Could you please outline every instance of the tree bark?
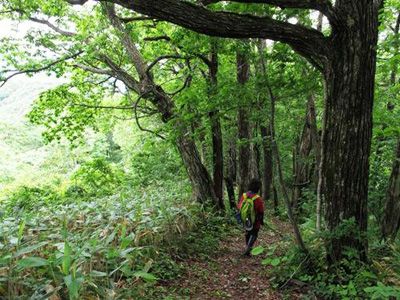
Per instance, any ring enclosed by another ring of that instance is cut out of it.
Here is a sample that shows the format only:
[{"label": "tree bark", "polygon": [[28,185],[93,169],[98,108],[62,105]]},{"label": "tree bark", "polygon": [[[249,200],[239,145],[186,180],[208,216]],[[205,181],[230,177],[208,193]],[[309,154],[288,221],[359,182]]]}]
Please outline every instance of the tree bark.
[{"label": "tree bark", "polygon": [[[348,247],[357,249],[361,260],[366,261],[368,245],[366,235],[368,217],[367,212],[367,205],[370,149],[372,132],[372,110],[374,94],[378,16],[373,1],[358,1],[337,1],[337,6],[340,10],[345,29],[334,28],[331,41],[332,45],[332,53],[324,74],[326,90],[324,129],[322,141],[323,148],[322,169],[324,199],[326,203],[326,219],[329,231],[337,233],[342,232],[341,236],[335,236],[327,242],[328,256],[328,262],[335,263],[343,257],[343,250]],[[340,229],[347,222],[354,222],[355,226],[353,231]]]},{"label": "tree bark", "polygon": [[[266,124],[271,122],[270,120],[262,122],[260,126],[260,131],[262,139],[263,160],[262,175],[262,193],[263,199],[267,200],[271,198],[271,187],[273,179],[273,166],[272,145],[271,124]],[[266,98],[267,91],[265,87],[265,82],[267,79],[267,67],[265,57],[264,58],[265,41],[259,39],[257,45],[259,58],[258,65],[256,68],[259,74],[258,75],[261,80],[257,86],[259,94],[260,101],[259,102],[259,109],[262,110],[267,104],[267,96]],[[275,197],[274,199],[274,209],[275,207]],[[277,202],[277,196],[276,199]]]},{"label": "tree bark", "polygon": [[[250,164],[251,156],[250,139],[251,135],[250,130],[250,126],[248,108],[240,106],[238,110],[238,123],[239,155],[238,159],[239,171],[239,195],[241,195],[247,190],[250,178]],[[249,79],[250,73],[250,67],[248,59],[244,53],[237,52],[237,80],[239,84],[241,89],[244,89],[246,84]]]},{"label": "tree bark", "polygon": [[237,169],[237,160],[236,141],[236,137],[234,138],[230,137],[228,140],[228,147],[226,165],[226,173],[225,182],[227,190],[230,205],[231,209],[236,209],[236,201],[234,187],[236,181]]},{"label": "tree bark", "polygon": [[295,213],[298,213],[299,201],[302,196],[302,191],[304,187],[308,186],[311,182],[312,171],[310,159],[310,155],[312,148],[312,135],[311,130],[312,116],[310,102],[309,100],[307,104],[306,111],[305,122],[303,128],[299,141],[295,147],[294,152],[294,160],[293,169],[294,179],[293,190],[292,205]]},{"label": "tree bark", "polygon": [[[221,126],[220,122],[219,111],[214,108],[209,114],[210,121],[211,125],[212,143],[213,155],[213,173],[214,189],[216,196],[218,200],[217,207],[222,210],[224,209],[223,192],[223,171],[224,167],[223,160],[223,143]],[[209,57],[209,62],[208,66],[209,70],[209,92],[208,92],[210,100],[216,95],[218,86],[218,81],[217,77],[218,69],[218,54],[217,45],[215,41],[211,41],[211,49]]]},{"label": "tree bark", "polygon": [[180,134],[176,141],[177,147],[185,166],[192,184],[193,197],[200,203],[205,203],[210,200],[214,203],[219,203],[215,200],[217,199],[214,190],[212,181],[206,168],[202,163],[194,141],[184,134]]}]

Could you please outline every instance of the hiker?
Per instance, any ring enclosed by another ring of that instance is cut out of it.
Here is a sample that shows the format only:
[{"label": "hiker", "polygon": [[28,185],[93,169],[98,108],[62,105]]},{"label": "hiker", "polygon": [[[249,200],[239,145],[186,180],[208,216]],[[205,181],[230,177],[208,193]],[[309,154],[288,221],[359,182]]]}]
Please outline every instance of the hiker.
[{"label": "hiker", "polygon": [[260,230],[261,225],[264,225],[263,218],[264,220],[264,203],[262,198],[257,194],[259,191],[261,186],[261,182],[257,179],[252,179],[249,184],[247,192],[242,195],[237,206],[239,210],[240,215],[245,231],[246,250],[244,253],[245,256],[249,256],[253,246],[258,236],[259,228]]}]

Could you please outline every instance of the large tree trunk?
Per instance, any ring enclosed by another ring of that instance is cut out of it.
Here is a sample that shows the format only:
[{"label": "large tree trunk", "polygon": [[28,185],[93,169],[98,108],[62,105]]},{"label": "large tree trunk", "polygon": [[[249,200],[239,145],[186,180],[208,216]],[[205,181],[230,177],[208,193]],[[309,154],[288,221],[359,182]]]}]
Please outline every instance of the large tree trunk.
[{"label": "large tree trunk", "polygon": [[182,134],[178,136],[176,141],[177,147],[184,163],[192,185],[193,195],[195,199],[201,203],[205,203],[208,201],[212,201],[212,203],[218,203],[217,198],[214,191],[213,183],[206,168],[202,163],[194,141],[187,135]]},{"label": "large tree trunk", "polygon": [[382,224],[382,234],[383,238],[395,239],[400,227],[400,138],[397,143],[397,149],[389,182],[389,185],[387,191],[387,198],[385,206],[384,216]]},{"label": "large tree trunk", "polygon": [[[374,94],[374,83],[376,59],[377,31],[378,20],[373,1],[337,1],[337,5],[340,7],[346,30],[337,31],[335,27],[332,33],[332,51],[330,60],[325,69],[326,98],[324,128],[322,143],[323,147],[322,168],[324,199],[326,203],[326,220],[329,231],[340,235],[336,235],[327,242],[328,262],[333,263],[342,259],[342,251],[347,247],[357,249],[361,260],[366,260],[368,244],[366,239],[367,221],[367,201],[369,166],[369,159],[372,131],[372,110]],[[347,222],[355,221],[355,231],[341,229]]]},{"label": "large tree trunk", "polygon": [[[238,123],[239,153],[238,162],[239,160],[239,195],[245,192],[248,187],[250,172],[250,162],[251,156],[250,141],[250,126],[248,108],[239,107],[238,114]],[[250,67],[248,59],[244,53],[238,52],[237,55],[237,79],[240,86],[244,88],[244,86],[249,79],[249,75]]]}]

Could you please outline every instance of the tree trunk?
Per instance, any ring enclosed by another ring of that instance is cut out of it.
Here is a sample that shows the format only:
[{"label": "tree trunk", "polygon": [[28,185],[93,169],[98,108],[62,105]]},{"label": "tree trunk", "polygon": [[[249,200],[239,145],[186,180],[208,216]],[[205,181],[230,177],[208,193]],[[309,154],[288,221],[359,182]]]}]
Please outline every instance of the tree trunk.
[{"label": "tree trunk", "polygon": [[[250,170],[250,161],[251,157],[250,144],[250,126],[248,110],[247,108],[240,107],[238,111],[238,127],[239,149],[239,158],[238,156],[239,164],[239,195],[241,195],[247,190],[249,182]],[[242,89],[244,89],[244,86],[249,79],[249,72],[250,66],[247,58],[245,54],[238,52],[237,55],[237,78],[238,82]]]},{"label": "tree trunk", "polygon": [[273,203],[274,213],[275,215],[279,215],[279,207],[278,196],[276,186],[273,182],[272,188],[273,194]]},{"label": "tree trunk", "polygon": [[176,144],[183,161],[192,184],[193,195],[195,199],[201,203],[205,203],[208,201],[212,201],[212,203],[218,203],[217,198],[215,194],[212,181],[206,168],[202,163],[194,141],[187,135],[182,134],[177,137]]},{"label": "tree trunk", "polygon": [[218,209],[224,209],[223,194],[223,149],[222,132],[218,112],[214,111],[209,113],[209,115],[211,122],[212,139],[213,157],[213,175],[214,189],[216,196],[218,199]]},{"label": "tree trunk", "polygon": [[295,238],[297,244],[301,250],[304,254],[308,254],[308,251],[305,245],[301,235],[300,229],[299,229],[295,215],[293,213],[288,192],[287,191],[284,181],[282,169],[280,160],[280,156],[278,146],[276,141],[275,128],[275,97],[270,86],[268,86],[271,100],[271,120],[270,127],[272,139],[272,152],[275,158],[276,167],[276,171],[278,175],[279,182],[281,187],[284,200],[286,205],[288,217],[292,225]]},{"label": "tree trunk", "polygon": [[302,192],[303,188],[307,186],[311,183],[312,171],[312,163],[310,160],[310,155],[313,145],[312,140],[312,136],[311,123],[313,122],[312,117],[312,109],[310,101],[307,102],[305,121],[299,142],[296,144],[294,151],[294,157],[293,172],[294,176],[293,193],[292,203],[295,213],[298,213],[299,201],[302,196]]},{"label": "tree trunk", "polygon": [[[262,140],[263,159],[262,180],[262,193],[263,199],[267,200],[271,198],[271,187],[273,179],[273,166],[272,145],[271,124],[266,125],[266,121],[260,125],[260,129]],[[267,104],[267,96],[266,98],[267,91],[265,85],[267,78],[267,67],[265,58],[264,54],[265,44],[264,40],[259,39],[257,44],[259,59],[257,69],[259,78],[261,78],[257,86],[259,94],[260,101],[259,102],[259,106],[260,112]],[[275,197],[274,200],[274,209],[276,208],[275,205]],[[277,202],[277,196],[276,199]]]},{"label": "tree trunk", "polygon": [[[367,221],[367,200],[369,169],[369,160],[372,130],[372,109],[374,93],[374,83],[376,59],[377,31],[378,20],[373,1],[341,1],[337,3],[341,10],[346,30],[334,30],[331,35],[332,50],[330,61],[325,68],[325,83],[326,89],[324,129],[322,143],[323,147],[322,168],[324,199],[326,203],[326,220],[329,231],[336,234],[327,243],[328,262],[333,263],[339,261],[342,257],[342,251],[347,247],[357,249],[361,260],[366,261],[368,244],[366,239]],[[340,230],[347,222],[355,222],[354,230]]]},{"label": "tree trunk", "polygon": [[[223,145],[222,133],[219,114],[218,110],[214,110],[209,113],[211,128],[212,139],[213,159],[213,173],[214,189],[216,196],[218,200],[217,207],[222,210],[224,209],[223,194]],[[218,81],[217,77],[218,69],[218,55],[216,42],[212,40],[211,45],[211,49],[209,61],[209,98],[212,99],[216,95],[218,86]]]},{"label": "tree trunk", "polygon": [[236,180],[237,169],[236,148],[236,138],[234,138],[230,137],[228,141],[228,147],[226,165],[226,173],[225,182],[227,190],[230,205],[231,209],[236,209],[236,201],[234,187]]},{"label": "tree trunk", "polygon": [[382,224],[382,237],[385,239],[395,239],[400,227],[400,137],[397,143],[397,149],[390,178],[388,187],[387,192],[384,216]]}]

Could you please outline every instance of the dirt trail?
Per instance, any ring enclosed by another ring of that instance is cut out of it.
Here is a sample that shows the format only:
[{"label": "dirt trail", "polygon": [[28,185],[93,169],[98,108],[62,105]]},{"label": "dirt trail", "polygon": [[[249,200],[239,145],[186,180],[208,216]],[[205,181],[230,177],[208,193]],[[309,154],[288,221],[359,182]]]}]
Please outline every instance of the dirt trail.
[{"label": "dirt trail", "polygon": [[[186,271],[179,280],[167,284],[169,291],[175,290],[178,295],[183,299],[275,299],[282,299],[282,295],[271,288],[265,267],[261,265],[262,256],[243,257],[241,254],[244,252],[244,237],[239,230],[237,234],[220,243],[220,247],[218,252],[206,260],[201,258],[188,260],[184,262]],[[255,246],[260,245],[267,246],[272,244],[280,239],[279,235],[275,234],[269,228],[262,228]],[[274,226],[285,232],[289,231],[288,224],[273,220]],[[172,299],[177,299],[175,295]]]}]

